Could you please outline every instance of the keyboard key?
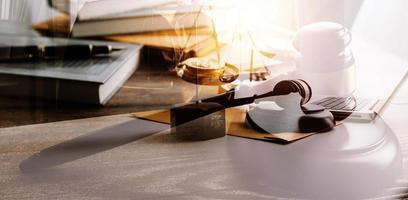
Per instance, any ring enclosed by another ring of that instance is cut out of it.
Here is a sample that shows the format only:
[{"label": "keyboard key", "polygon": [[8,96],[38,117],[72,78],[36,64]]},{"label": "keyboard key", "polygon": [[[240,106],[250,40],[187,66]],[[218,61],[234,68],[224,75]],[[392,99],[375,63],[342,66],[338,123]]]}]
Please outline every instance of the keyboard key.
[{"label": "keyboard key", "polygon": [[332,97],[328,97],[321,99],[312,103],[316,104],[320,104],[320,105],[325,102],[330,100],[334,98]]},{"label": "keyboard key", "polygon": [[326,105],[327,108],[332,109],[337,106],[345,102],[346,98],[337,98],[336,100],[331,102],[331,103]]},{"label": "keyboard key", "polygon": [[345,97],[327,97],[325,98],[314,102],[314,104],[320,105],[326,108],[327,109],[336,110],[355,111],[361,110],[364,107],[368,104],[369,100],[367,99],[363,99],[351,97],[343,98]]},{"label": "keyboard key", "polygon": [[322,103],[320,104],[325,107],[338,100],[337,98],[330,98],[330,99]]}]

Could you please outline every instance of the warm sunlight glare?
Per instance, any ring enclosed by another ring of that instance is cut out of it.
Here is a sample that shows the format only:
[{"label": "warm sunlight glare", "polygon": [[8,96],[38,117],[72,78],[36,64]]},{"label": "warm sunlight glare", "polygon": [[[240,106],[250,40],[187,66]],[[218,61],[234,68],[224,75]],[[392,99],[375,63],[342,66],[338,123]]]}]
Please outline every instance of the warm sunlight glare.
[{"label": "warm sunlight glare", "polygon": [[261,52],[266,52],[271,49],[286,49],[292,38],[295,29],[296,15],[295,0],[289,0],[222,0],[222,4],[227,9],[223,9],[222,12],[214,12],[212,16],[215,22],[215,26],[219,41],[232,45],[235,51],[240,51],[241,58],[245,60],[252,60],[249,58],[243,58],[251,56],[251,48],[256,58]]}]

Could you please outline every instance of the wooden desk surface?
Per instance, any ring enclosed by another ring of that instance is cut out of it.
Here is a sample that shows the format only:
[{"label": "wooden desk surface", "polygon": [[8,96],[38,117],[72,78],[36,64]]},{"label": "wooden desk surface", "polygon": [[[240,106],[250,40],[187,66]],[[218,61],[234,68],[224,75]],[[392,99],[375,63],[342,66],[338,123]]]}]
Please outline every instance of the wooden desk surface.
[{"label": "wooden desk surface", "polygon": [[[172,138],[166,130],[167,126],[134,119],[126,115],[118,115],[0,129],[0,199],[7,199],[274,199],[278,197],[291,198],[310,198],[317,197],[325,192],[309,188],[320,181],[318,176],[308,180],[306,176],[299,179],[303,171],[296,172],[292,171],[302,156],[289,157],[285,156],[279,159],[259,160],[259,165],[266,165],[270,163],[279,163],[286,169],[282,171],[271,170],[271,174],[284,174],[290,171],[294,176],[286,174],[284,180],[296,180],[294,186],[286,182],[263,179],[250,162],[247,168],[241,168],[251,156],[236,151],[235,147],[239,146],[241,150],[266,148],[262,155],[253,155],[253,157],[266,158],[274,152],[281,152],[285,155],[297,148],[301,148],[302,144],[325,138],[335,137],[327,134],[317,135],[287,146],[232,137],[228,137],[202,142],[183,142]],[[385,185],[392,194],[384,193],[379,194],[388,198],[407,197],[408,185],[408,137],[406,121],[408,121],[408,83],[407,81],[393,98],[383,115],[383,119],[395,133],[401,154],[401,174],[386,167],[382,171],[389,170],[397,184]],[[354,186],[356,189],[345,192],[340,189],[341,180],[352,180],[352,174],[345,176],[334,173],[328,181],[326,190],[341,191],[349,197],[360,197],[359,191],[382,182],[368,182]],[[313,160],[320,155],[308,155],[309,162],[302,163],[302,169],[307,170],[307,166],[313,164]],[[364,166],[351,162],[355,166],[354,171],[369,169],[370,165]],[[377,190],[368,192],[376,195]],[[328,165],[330,170],[337,169]],[[350,181],[342,184],[354,184]],[[387,184],[387,177],[382,177]]]}]

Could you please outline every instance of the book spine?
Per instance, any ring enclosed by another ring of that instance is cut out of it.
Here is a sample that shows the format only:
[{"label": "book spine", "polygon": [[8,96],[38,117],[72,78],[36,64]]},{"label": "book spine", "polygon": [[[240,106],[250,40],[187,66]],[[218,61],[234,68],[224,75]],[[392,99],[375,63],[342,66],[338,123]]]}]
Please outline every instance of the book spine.
[{"label": "book spine", "polygon": [[7,78],[11,80],[9,85],[6,87],[2,87],[0,94],[1,96],[10,97],[30,98],[46,100],[56,102],[72,102],[84,104],[88,104],[101,105],[98,93],[98,89],[99,85],[92,83],[76,81],[63,80],[48,78],[44,78],[28,77],[13,75],[5,75],[0,77],[1,80]]}]

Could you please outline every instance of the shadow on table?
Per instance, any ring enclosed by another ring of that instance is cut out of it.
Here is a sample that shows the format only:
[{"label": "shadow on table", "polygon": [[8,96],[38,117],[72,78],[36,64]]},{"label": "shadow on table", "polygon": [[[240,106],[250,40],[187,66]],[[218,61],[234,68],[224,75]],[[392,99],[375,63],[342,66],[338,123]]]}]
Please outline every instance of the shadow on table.
[{"label": "shadow on table", "polygon": [[166,129],[170,127],[168,125],[152,122],[140,120],[133,120],[99,130],[58,144],[45,149],[38,153],[31,156],[20,163],[20,168],[22,172],[34,172],[43,170],[48,168],[79,159],[95,154],[112,149],[119,146],[130,143]]}]

